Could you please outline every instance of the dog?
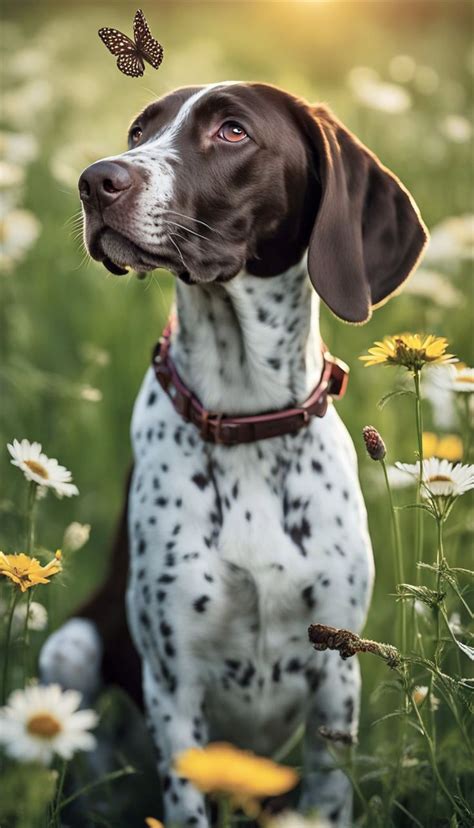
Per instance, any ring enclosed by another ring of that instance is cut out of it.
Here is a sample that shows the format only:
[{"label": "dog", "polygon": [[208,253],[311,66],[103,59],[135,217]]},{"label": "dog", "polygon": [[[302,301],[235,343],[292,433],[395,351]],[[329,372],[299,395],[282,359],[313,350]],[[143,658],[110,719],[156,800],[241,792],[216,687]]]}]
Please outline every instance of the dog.
[{"label": "dog", "polygon": [[[304,762],[299,807],[304,814],[316,810],[337,827],[352,824],[351,782],[335,762],[320,732],[321,727],[356,735],[359,711],[360,675],[356,658],[343,662],[337,653],[312,651],[306,631],[310,621],[361,631],[368,611],[374,574],[372,553],[352,442],[332,404],[323,418],[307,417],[295,432],[233,445],[204,440],[193,422],[181,416],[150,366],[136,402],[131,427],[134,462],[128,497],[129,575],[125,531],[119,535],[115,583],[108,582],[80,619],[72,619],[49,639],[41,655],[42,678],[91,692],[98,686],[101,640],[105,642],[105,674],[141,693],[138,675],[124,659],[128,633],[120,606],[125,587],[129,630],[140,659],[144,702],[156,748],[163,787],[166,823],[203,828],[209,824],[203,795],[174,772],[173,759],[179,752],[223,739],[263,755],[272,755],[304,723]],[[324,106],[313,106],[277,88],[260,83],[231,82],[178,89],[149,105],[131,124],[126,153],[101,160],[86,169],[79,180],[88,252],[115,274],[166,268],[176,275],[176,319],[168,346],[180,379],[208,412],[243,417],[300,406],[320,380],[324,363],[318,320],[320,299],[343,321],[359,324],[400,288],[417,264],[428,236],[416,206],[403,184]]]}]

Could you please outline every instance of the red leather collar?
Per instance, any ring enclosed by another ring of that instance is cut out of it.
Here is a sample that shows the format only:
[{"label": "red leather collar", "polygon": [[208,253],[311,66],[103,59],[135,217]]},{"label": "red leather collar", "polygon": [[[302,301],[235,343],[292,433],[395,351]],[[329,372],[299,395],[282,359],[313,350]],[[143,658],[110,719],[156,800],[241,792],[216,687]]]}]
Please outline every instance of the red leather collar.
[{"label": "red leather collar", "polygon": [[180,377],[170,354],[171,323],[168,322],[159,341],[153,351],[152,362],[156,378],[169,397],[175,409],[184,420],[192,422],[198,429],[203,440],[228,446],[259,441],[273,437],[295,433],[307,425],[314,416],[323,417],[327,410],[329,399],[340,399],[345,393],[349,377],[349,367],[344,363],[333,356],[322,346],[323,368],[320,380],[309,396],[300,406],[257,415],[231,417],[208,412]]}]

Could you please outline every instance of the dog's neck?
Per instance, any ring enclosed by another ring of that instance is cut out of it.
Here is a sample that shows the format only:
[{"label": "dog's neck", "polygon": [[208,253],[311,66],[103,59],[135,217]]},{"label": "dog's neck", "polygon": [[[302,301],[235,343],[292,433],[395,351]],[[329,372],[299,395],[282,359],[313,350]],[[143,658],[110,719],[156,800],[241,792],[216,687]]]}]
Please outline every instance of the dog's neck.
[{"label": "dog's neck", "polygon": [[172,354],[181,377],[206,408],[216,413],[237,414],[254,414],[302,403],[321,376],[322,362],[319,328],[319,300],[311,288],[304,261],[279,275],[266,278],[253,276],[244,271],[227,283],[188,286],[178,282],[176,299],[177,325],[172,342]]}]

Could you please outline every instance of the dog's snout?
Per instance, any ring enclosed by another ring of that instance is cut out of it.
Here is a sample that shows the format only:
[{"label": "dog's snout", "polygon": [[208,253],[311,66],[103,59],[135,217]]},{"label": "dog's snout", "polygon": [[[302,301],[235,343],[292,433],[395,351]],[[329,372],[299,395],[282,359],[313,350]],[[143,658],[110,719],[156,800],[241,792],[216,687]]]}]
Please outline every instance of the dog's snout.
[{"label": "dog's snout", "polygon": [[113,203],[122,193],[130,188],[133,182],[132,177],[126,166],[112,161],[99,161],[88,167],[82,174],[79,180],[79,192],[81,200],[85,203],[97,201],[101,207],[105,207]]}]

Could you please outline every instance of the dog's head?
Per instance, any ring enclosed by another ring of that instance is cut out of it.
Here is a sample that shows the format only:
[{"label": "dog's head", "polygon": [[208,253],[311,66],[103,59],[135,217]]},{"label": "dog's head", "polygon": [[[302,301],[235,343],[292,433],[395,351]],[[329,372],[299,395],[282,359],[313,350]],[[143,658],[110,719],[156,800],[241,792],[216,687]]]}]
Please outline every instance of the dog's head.
[{"label": "dog's head", "polygon": [[115,273],[124,273],[127,265],[141,272],[164,266],[187,283],[221,282],[231,279],[244,268],[254,275],[266,277],[280,273],[299,261],[308,247],[308,273],[317,292],[336,315],[349,322],[366,322],[373,307],[388,299],[401,285],[416,265],[426,241],[426,231],[414,202],[396,177],[323,106],[314,107],[272,86],[255,83],[226,83],[180,89],[149,105],[134,121],[129,131],[129,150],[121,155],[99,161],[84,171],[78,184],[85,215],[85,237],[90,254]]}]

